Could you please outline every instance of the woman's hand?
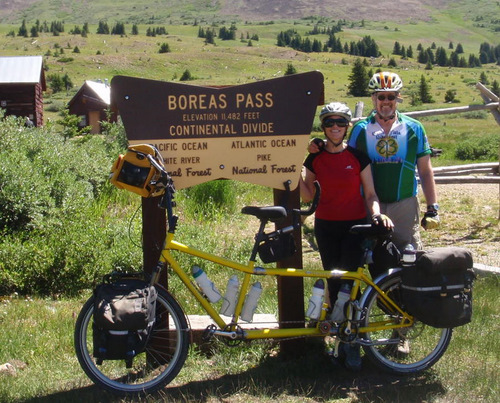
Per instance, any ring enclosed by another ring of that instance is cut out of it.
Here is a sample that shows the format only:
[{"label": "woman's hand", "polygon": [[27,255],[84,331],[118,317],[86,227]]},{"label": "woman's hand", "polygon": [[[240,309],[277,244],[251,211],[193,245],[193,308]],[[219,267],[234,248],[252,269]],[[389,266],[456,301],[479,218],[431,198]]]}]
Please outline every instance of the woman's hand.
[{"label": "woman's hand", "polygon": [[389,229],[393,229],[394,225],[391,219],[387,216],[383,214],[375,214],[373,215],[372,216],[372,223],[376,225],[382,225]]}]

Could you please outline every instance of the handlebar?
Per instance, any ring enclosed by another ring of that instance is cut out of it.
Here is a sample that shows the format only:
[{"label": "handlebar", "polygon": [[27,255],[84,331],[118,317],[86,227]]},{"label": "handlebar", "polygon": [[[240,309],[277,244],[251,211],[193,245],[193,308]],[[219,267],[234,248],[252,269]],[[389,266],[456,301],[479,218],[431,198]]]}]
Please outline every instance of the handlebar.
[{"label": "handlebar", "polygon": [[311,215],[316,211],[319,201],[321,192],[321,188],[318,182],[315,180],[314,184],[316,191],[313,199],[309,208],[305,210],[299,209],[292,209],[293,219],[293,224],[279,229],[267,235],[272,238],[273,237],[280,234],[285,234],[293,231],[294,230],[300,228],[301,224],[300,216],[307,216]]},{"label": "handlebar", "polygon": [[163,174],[168,174],[167,172],[162,165],[159,164],[154,157],[150,154],[142,154],[145,155],[152,165],[159,171]]},{"label": "handlebar", "polygon": [[321,188],[318,182],[316,181],[314,182],[315,190],[315,194],[310,206],[307,210],[293,210],[296,211],[301,215],[304,216],[308,216],[314,213],[316,210],[318,206],[319,201],[321,192]]}]

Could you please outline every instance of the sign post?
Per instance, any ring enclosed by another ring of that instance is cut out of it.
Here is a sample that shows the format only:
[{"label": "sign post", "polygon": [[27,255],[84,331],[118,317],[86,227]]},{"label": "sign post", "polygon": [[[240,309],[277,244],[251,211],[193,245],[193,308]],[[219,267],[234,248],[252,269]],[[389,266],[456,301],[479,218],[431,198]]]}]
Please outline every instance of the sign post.
[{"label": "sign post", "polygon": [[[299,208],[300,197],[298,187],[302,164],[308,143],[317,106],[323,102],[323,75],[319,72],[308,72],[243,85],[214,88],[120,76],[114,77],[111,83],[111,107],[119,110],[130,145],[144,143],[153,144],[162,154],[166,168],[170,173],[178,190],[217,179],[232,179],[262,185],[275,189],[275,203],[277,195],[286,194],[288,201],[287,209]],[[154,200],[143,200],[144,268],[154,268],[166,231],[159,223],[165,223]],[[280,278],[278,285],[280,321],[303,320],[303,283]],[[277,263],[279,267],[289,267],[302,268],[302,254],[299,248],[297,260]],[[300,230],[295,239],[301,239]]]}]

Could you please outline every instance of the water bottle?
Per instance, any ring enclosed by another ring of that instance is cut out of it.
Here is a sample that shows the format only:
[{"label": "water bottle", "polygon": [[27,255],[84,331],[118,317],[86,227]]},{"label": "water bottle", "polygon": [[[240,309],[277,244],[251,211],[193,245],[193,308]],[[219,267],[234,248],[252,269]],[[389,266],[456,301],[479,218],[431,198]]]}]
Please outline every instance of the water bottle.
[{"label": "water bottle", "polygon": [[350,299],[350,288],[349,284],[343,284],[340,289],[337,295],[337,299],[334,306],[333,310],[330,316],[330,320],[334,321],[339,323],[345,321],[345,310],[344,310],[346,302]]},{"label": "water bottle", "polygon": [[321,278],[315,282],[315,283],[312,289],[311,297],[310,297],[307,311],[305,316],[310,319],[316,320],[320,317],[323,301],[325,291],[324,282]]},{"label": "water bottle", "polygon": [[413,246],[414,245],[408,244],[403,251],[402,259],[402,263],[403,267],[410,267],[414,265],[416,261],[416,252]]},{"label": "water bottle", "polygon": [[258,300],[262,292],[262,287],[260,282],[255,282],[251,288],[250,291],[246,297],[241,314],[241,319],[248,322],[252,322],[254,313],[257,307]]},{"label": "water bottle", "polygon": [[207,276],[205,272],[198,266],[192,266],[192,273],[195,280],[209,301],[212,303],[219,301],[222,297],[220,293],[214,284]]},{"label": "water bottle", "polygon": [[228,281],[226,290],[220,311],[220,314],[227,316],[232,316],[234,313],[237,301],[239,290],[239,281],[237,276],[233,274]]}]

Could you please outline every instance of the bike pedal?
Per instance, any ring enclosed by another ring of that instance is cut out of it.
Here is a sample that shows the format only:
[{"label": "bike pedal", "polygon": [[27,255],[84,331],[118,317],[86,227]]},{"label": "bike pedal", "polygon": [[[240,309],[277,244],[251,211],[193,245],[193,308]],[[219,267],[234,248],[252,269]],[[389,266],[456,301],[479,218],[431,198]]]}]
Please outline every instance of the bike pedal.
[{"label": "bike pedal", "polygon": [[203,332],[201,339],[205,342],[209,341],[214,335],[214,334],[217,329],[217,327],[216,326],[212,324],[213,325],[209,325]]}]

